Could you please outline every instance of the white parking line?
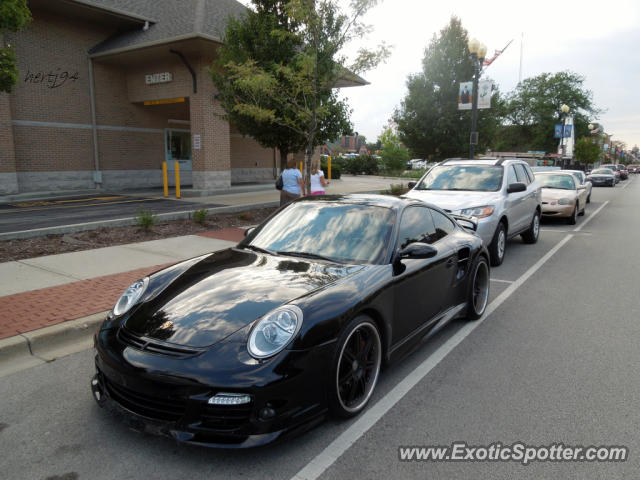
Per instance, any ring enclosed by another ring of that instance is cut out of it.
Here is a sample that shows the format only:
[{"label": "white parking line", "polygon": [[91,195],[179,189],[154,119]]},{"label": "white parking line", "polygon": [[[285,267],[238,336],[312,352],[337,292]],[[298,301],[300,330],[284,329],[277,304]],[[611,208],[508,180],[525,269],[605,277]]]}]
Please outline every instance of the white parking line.
[{"label": "white parking line", "polygon": [[631,183],[632,181],[631,179],[627,181],[627,183],[621,188],[623,189],[627,188]]},{"label": "white parking line", "polygon": [[[321,475],[352,445],[363,435],[419,382],[432,370],[457,346],[480,325],[521,286],[547,262],[552,256],[575,236],[569,233],[522,275],[508,286],[504,291],[489,304],[482,318],[476,321],[467,323],[428,357],[374,405],[361,414],[359,418],[295,475],[291,480],[315,480]],[[609,202],[607,201],[588,217],[577,231],[602,210]]]},{"label": "white parking line", "polygon": [[506,283],[511,284],[515,282],[513,281],[503,280],[499,279],[491,278],[489,279],[492,281],[503,283]]}]

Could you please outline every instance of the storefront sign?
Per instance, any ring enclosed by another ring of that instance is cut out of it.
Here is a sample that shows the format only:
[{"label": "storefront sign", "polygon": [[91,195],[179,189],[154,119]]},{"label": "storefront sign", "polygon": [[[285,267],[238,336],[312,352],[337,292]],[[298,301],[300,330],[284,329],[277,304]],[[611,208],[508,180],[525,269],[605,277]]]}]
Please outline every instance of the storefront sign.
[{"label": "storefront sign", "polygon": [[173,80],[172,74],[169,72],[164,72],[160,73],[150,74],[145,76],[145,80],[147,85],[162,83],[167,83]]}]

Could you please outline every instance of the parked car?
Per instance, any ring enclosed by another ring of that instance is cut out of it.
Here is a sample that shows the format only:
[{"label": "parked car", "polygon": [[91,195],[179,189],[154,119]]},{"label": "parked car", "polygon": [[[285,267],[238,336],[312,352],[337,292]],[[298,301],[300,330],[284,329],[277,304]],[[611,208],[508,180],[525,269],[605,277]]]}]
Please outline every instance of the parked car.
[{"label": "parked car", "polygon": [[256,228],[249,229],[245,238],[236,247],[184,261],[137,281],[125,291],[95,336],[95,375],[90,383],[95,401],[138,430],[169,436],[181,442],[229,448],[251,447],[290,437],[319,423],[328,411],[339,417],[352,417],[364,410],[376,386],[382,364],[401,357],[450,320],[459,317],[478,319],[485,311],[489,295],[489,253],[473,230],[477,225],[473,219],[454,218],[437,207],[417,200],[378,195],[306,197],[288,204]]},{"label": "parked car", "polygon": [[628,179],[628,171],[626,165],[622,164],[618,164],[617,166],[619,169],[621,175],[621,179],[625,180]]},{"label": "parked car", "polygon": [[562,171],[572,173],[580,185],[584,185],[586,188],[587,197],[586,195],[586,203],[590,203],[591,201],[592,186],[592,182],[588,179],[584,172],[580,170],[562,170]]},{"label": "parked car", "polygon": [[616,177],[614,171],[609,168],[600,168],[592,170],[586,178],[595,186],[602,186],[606,185],[614,188],[617,182]]},{"label": "parked car", "polygon": [[413,159],[408,161],[411,166],[411,169],[425,169],[427,166],[428,161],[421,159]]},{"label": "parked car", "polygon": [[500,159],[481,159],[477,160],[449,159],[431,168],[417,183],[409,182],[411,189],[405,196],[434,204],[452,213],[473,216],[478,219],[478,233],[489,250],[493,267],[503,262],[508,239],[521,234],[525,243],[534,243],[538,241],[541,210],[541,190],[529,166],[523,159]]},{"label": "parked car", "polygon": [[616,177],[616,183],[620,183],[619,182],[622,178],[623,180],[621,170],[618,165],[619,164],[606,164],[601,166],[601,168],[607,168],[611,169]]},{"label": "parked car", "polygon": [[629,165],[628,164],[627,169],[630,174],[637,174],[638,172],[638,166],[636,165]]},{"label": "parked car", "polygon": [[584,214],[587,196],[586,185],[580,185],[572,173],[564,172],[541,172],[535,175],[542,188],[542,213],[543,217],[562,217],[566,218],[568,224],[573,225],[577,222],[577,217]]}]

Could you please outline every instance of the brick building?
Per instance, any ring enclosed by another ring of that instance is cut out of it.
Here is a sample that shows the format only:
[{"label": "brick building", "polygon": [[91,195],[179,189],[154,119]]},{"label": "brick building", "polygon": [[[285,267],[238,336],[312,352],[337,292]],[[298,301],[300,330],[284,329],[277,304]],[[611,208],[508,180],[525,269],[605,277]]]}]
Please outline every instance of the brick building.
[{"label": "brick building", "polygon": [[274,178],[278,152],[263,148],[254,140],[240,134],[227,122],[215,114],[223,114],[206,68],[212,63],[229,15],[241,16],[246,8],[233,0],[29,0],[34,21],[26,30],[6,39],[16,48],[20,78],[12,94],[0,94],[0,194],[23,192],[99,188],[112,189],[158,186],[162,184],[161,163],[167,159],[170,170],[177,160],[180,164],[181,183],[199,190],[222,188],[238,183],[267,181]]}]

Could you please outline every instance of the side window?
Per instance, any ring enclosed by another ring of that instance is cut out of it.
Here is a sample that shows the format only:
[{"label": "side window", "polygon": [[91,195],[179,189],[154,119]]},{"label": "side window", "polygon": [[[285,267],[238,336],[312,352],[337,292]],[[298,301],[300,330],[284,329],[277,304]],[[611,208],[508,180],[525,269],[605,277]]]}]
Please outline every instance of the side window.
[{"label": "side window", "polygon": [[529,178],[530,183],[533,183],[535,179],[535,176],[529,165],[524,165],[525,169],[525,170]]},{"label": "side window", "polygon": [[401,220],[398,243],[400,248],[404,248],[412,243],[417,242],[431,243],[436,231],[429,209],[425,207],[408,207],[404,212]]},{"label": "side window", "polygon": [[527,186],[530,182],[523,164],[516,164],[515,166],[516,174],[518,181],[523,183]]},{"label": "side window", "polygon": [[518,182],[518,180],[513,165],[509,165],[507,169],[507,185]]},{"label": "side window", "polygon": [[431,210],[431,212],[435,228],[435,239],[431,243],[441,239],[450,234],[455,230],[455,226],[450,219],[443,214],[435,210]]}]

